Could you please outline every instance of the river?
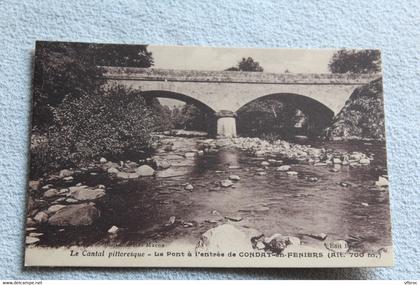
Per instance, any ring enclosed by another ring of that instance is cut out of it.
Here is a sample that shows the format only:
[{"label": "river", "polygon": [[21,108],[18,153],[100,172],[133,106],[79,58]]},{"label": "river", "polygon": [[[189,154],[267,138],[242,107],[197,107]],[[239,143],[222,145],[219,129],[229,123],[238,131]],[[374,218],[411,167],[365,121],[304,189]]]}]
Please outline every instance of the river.
[{"label": "river", "polygon": [[[88,185],[106,184],[107,193],[106,197],[96,203],[101,208],[101,218],[94,226],[59,229],[54,227],[44,226],[43,230],[45,234],[39,245],[51,246],[70,245],[137,245],[149,242],[160,243],[170,243],[176,241],[196,243],[205,231],[227,221],[226,217],[241,220],[234,223],[256,229],[267,236],[277,233],[301,237],[306,234],[323,233],[334,239],[347,239],[353,235],[364,240],[358,247],[365,248],[387,246],[391,245],[388,191],[376,191],[374,185],[379,175],[386,175],[386,152],[384,143],[348,142],[315,142],[313,146],[345,151],[360,151],[367,154],[373,154],[374,160],[369,166],[358,167],[340,166],[332,173],[332,166],[318,167],[311,165],[295,163],[291,165],[293,170],[298,172],[299,176],[292,176],[276,171],[276,167],[266,167],[264,176],[256,175],[261,169],[261,158],[253,157],[237,149],[224,149],[192,159],[183,158],[184,153],[194,148],[197,138],[179,138],[167,137],[163,139],[173,143],[173,151],[158,154],[172,161],[170,172],[178,176],[168,177],[159,174],[155,177],[130,180],[120,180],[110,179],[108,173],[100,172],[96,175],[82,174],[75,177],[76,181]],[[232,174],[237,175],[241,178],[232,187],[224,188],[218,184]],[[117,235],[108,235],[107,230],[114,225],[120,229]],[[301,177],[310,176],[319,178],[315,183]],[[185,183],[193,184],[193,191],[185,190]],[[171,216],[176,218],[176,223],[167,225]],[[347,183],[350,187],[339,186],[341,182]]]}]

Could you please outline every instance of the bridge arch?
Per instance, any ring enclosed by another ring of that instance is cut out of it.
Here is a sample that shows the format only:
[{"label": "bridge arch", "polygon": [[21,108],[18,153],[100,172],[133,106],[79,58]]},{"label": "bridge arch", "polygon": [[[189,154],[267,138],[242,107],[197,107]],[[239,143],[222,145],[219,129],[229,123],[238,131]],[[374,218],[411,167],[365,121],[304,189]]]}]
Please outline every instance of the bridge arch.
[{"label": "bridge arch", "polygon": [[203,120],[198,120],[201,122],[195,124],[194,130],[201,130],[206,131],[211,136],[216,136],[216,125],[215,110],[205,103],[199,100],[188,95],[176,92],[165,90],[148,90],[146,91],[140,91],[139,95],[144,97],[147,103],[147,99],[156,98],[162,98],[175,99],[184,102],[184,103],[193,105],[199,109]]},{"label": "bridge arch", "polygon": [[175,99],[186,103],[193,104],[200,108],[200,109],[209,113],[215,113],[216,111],[211,107],[205,103],[191,96],[186,95],[181,93],[165,90],[150,90],[146,91],[140,91],[140,93],[145,99],[150,98],[164,98]]},{"label": "bridge arch", "polygon": [[[278,100],[286,105],[287,110],[292,112],[299,111],[304,114],[306,119],[305,134],[320,135],[323,129],[324,129],[332,122],[334,115],[334,111],[324,104],[308,96],[292,93],[271,93],[263,95],[256,96],[251,100],[245,102],[238,108],[235,111],[238,116],[238,120],[237,124],[240,132],[244,132],[244,124],[248,127],[251,125],[243,122],[241,124],[241,119],[243,120],[250,119],[246,117],[256,118],[254,114],[246,116],[244,114],[246,107],[261,100]],[[267,129],[276,129],[272,126],[268,126]],[[283,114],[277,114],[281,116]]]}]

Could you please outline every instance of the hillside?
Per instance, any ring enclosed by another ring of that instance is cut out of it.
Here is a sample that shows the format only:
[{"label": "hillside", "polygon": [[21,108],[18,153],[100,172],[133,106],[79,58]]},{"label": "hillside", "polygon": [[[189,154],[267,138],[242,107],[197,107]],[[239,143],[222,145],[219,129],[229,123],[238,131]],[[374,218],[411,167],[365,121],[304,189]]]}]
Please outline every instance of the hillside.
[{"label": "hillside", "polygon": [[357,88],[352,94],[341,111],[334,117],[332,126],[326,129],[326,135],[328,139],[337,140],[369,139],[370,140],[385,140],[384,114],[383,107],[383,95],[382,78],[375,80],[364,86]]}]

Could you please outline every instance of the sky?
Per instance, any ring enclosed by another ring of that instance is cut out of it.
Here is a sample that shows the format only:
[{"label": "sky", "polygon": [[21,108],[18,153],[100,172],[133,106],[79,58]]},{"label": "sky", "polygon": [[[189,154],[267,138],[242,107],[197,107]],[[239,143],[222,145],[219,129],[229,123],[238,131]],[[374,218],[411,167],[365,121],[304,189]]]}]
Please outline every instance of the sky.
[{"label": "sky", "polygon": [[[232,66],[236,66],[243,57],[251,57],[256,61],[264,68],[264,72],[279,73],[283,73],[287,70],[292,73],[329,73],[328,64],[333,54],[337,50],[329,49],[295,49],[229,48],[203,47],[179,46],[157,46],[149,45],[147,50],[151,51],[154,59],[154,68],[170,69],[205,70],[222,71]],[[171,107],[175,106],[179,107],[185,103],[177,100],[163,98],[159,98],[160,103]]]},{"label": "sky", "polygon": [[244,57],[251,57],[263,67],[265,72],[282,73],[286,70],[293,73],[329,73],[328,68],[328,64],[333,54],[337,50],[327,49],[276,49],[232,48],[198,47],[174,46],[155,46],[149,45],[148,50],[152,52],[155,64],[153,68],[176,69],[209,70],[221,71],[236,65]]}]

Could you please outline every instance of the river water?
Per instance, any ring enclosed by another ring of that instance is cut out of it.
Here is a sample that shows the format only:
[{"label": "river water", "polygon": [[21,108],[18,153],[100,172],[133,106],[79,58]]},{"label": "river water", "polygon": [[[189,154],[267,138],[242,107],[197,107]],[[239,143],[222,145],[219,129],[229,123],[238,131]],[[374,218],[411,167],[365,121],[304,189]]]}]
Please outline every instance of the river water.
[{"label": "river water", "polygon": [[[276,167],[268,167],[264,176],[256,175],[261,169],[261,158],[252,157],[239,150],[233,149],[222,149],[217,152],[192,159],[183,158],[184,153],[194,148],[197,138],[171,138],[167,137],[174,144],[173,151],[161,155],[173,162],[169,171],[176,176],[147,178],[128,180],[120,180],[110,179],[107,173],[100,173],[96,176],[84,175],[76,177],[78,181],[88,185],[106,184],[107,194],[103,200],[96,202],[101,210],[101,218],[93,227],[60,229],[49,227],[44,228],[45,235],[40,244],[51,246],[70,245],[137,245],[149,242],[160,243],[169,243],[179,240],[196,243],[205,231],[227,221],[226,217],[243,219],[234,223],[256,229],[267,236],[277,233],[301,237],[306,234],[323,233],[334,239],[348,239],[350,235],[362,238],[361,248],[379,247],[391,245],[388,191],[381,191],[374,185],[379,175],[386,175],[386,156],[385,143],[342,142],[325,142],[313,143],[313,147],[322,147],[342,151],[360,151],[367,154],[373,154],[374,159],[371,165],[353,168],[346,166],[339,167],[336,172],[331,172],[332,166],[314,166],[296,163],[291,164],[293,170],[298,172],[300,176],[289,176],[285,173],[276,171]],[[221,180],[227,179],[230,174],[238,175],[240,179],[233,187],[223,188],[219,186]],[[108,235],[107,230],[114,225],[120,229],[117,235]],[[301,176],[312,176],[320,179],[316,182],[310,182]],[[191,191],[185,190],[185,183],[190,183],[195,188]],[[168,221],[173,215],[177,222],[168,226]],[[349,187],[339,186],[340,182],[349,183]]]}]

